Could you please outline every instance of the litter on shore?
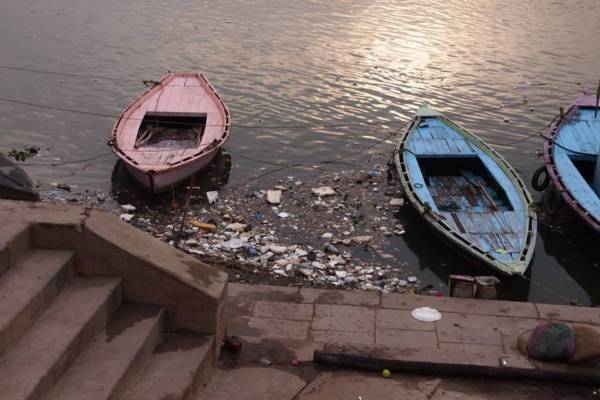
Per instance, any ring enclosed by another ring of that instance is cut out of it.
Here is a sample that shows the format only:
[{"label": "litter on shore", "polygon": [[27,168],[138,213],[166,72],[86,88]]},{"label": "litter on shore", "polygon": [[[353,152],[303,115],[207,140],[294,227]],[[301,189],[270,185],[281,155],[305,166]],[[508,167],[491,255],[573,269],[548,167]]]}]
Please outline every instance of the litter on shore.
[{"label": "litter on shore", "polygon": [[390,254],[394,236],[404,235],[407,225],[394,215],[403,202],[403,194],[398,188],[386,180],[384,167],[376,167],[368,171],[344,171],[321,175],[312,182],[303,182],[293,177],[282,179],[268,189],[248,185],[241,187],[224,187],[218,194],[219,200],[211,203],[209,198],[198,196],[191,203],[180,237],[181,211],[175,210],[167,213],[147,208],[135,210],[135,218],[127,216],[128,221],[172,245],[176,243],[183,250],[203,260],[226,268],[235,281],[262,283],[272,282],[320,287],[338,287],[389,292],[416,292],[428,294],[440,294],[432,287],[423,291],[416,277],[407,275],[405,262],[400,261]]}]

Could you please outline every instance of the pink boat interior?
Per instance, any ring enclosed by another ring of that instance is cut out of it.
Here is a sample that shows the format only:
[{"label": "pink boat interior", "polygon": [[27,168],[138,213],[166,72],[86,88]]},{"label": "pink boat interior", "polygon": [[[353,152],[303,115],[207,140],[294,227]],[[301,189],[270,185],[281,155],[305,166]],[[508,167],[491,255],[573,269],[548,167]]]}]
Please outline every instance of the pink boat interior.
[{"label": "pink boat interior", "polygon": [[229,114],[221,100],[212,87],[200,74],[179,73],[168,75],[128,107],[117,123],[113,132],[113,141],[117,150],[128,163],[143,171],[161,171],[193,160],[215,150],[223,144],[229,133]]}]

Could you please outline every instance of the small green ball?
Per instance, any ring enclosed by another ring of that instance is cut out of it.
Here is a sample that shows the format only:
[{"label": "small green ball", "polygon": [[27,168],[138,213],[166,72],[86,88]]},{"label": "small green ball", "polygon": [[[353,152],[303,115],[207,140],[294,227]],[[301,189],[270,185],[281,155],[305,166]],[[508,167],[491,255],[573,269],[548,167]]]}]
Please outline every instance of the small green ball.
[{"label": "small green ball", "polygon": [[391,376],[391,372],[387,369],[384,369],[382,372],[382,376],[385,378],[389,378]]}]

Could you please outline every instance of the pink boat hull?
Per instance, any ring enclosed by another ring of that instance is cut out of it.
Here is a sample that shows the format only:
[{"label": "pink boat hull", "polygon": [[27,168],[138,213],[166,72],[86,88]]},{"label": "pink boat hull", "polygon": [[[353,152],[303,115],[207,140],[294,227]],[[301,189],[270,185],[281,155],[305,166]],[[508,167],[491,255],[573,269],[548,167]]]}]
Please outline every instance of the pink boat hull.
[{"label": "pink boat hull", "polygon": [[[170,73],[128,106],[120,116],[112,132],[110,143],[114,152],[124,163],[129,172],[142,186],[155,193],[163,192],[185,180],[192,175],[209,165],[227,140],[230,133],[230,115],[228,109],[212,85],[202,75],[193,73]],[[175,136],[171,136],[168,142],[150,142],[150,138],[162,133],[150,134],[144,139],[144,134],[163,125],[157,119],[164,118],[203,118],[202,130],[197,126],[198,122],[173,122],[177,127]],[[186,138],[187,143],[184,147],[174,144],[184,137],[182,131],[196,131],[192,139]]]},{"label": "pink boat hull", "polygon": [[201,158],[195,160],[180,167],[157,172],[141,170],[125,162],[126,169],[133,178],[145,188],[154,193],[162,193],[186,181],[187,178],[208,166],[218,153],[219,149],[215,149],[214,151]]}]

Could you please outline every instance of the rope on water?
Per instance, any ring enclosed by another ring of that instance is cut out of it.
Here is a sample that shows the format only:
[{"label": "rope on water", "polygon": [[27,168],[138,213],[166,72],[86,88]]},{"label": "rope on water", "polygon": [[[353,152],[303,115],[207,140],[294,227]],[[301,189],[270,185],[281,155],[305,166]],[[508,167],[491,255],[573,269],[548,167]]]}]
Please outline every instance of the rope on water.
[{"label": "rope on water", "polygon": [[113,152],[111,151],[87,158],[81,159],[62,162],[52,163],[31,163],[27,162],[23,163],[19,163],[16,165],[35,166],[54,167],[72,164],[76,164],[84,162],[93,161],[113,154]]},{"label": "rope on water", "polygon": [[119,78],[99,75],[89,74],[83,74],[67,72],[54,71],[38,69],[22,67],[4,65],[0,65],[0,69],[27,72],[43,74],[62,76],[71,77],[77,77],[86,78],[115,81],[122,82],[140,82],[140,79],[123,78]]}]

